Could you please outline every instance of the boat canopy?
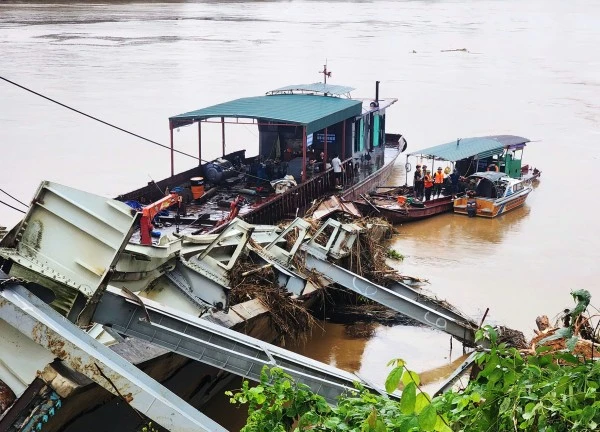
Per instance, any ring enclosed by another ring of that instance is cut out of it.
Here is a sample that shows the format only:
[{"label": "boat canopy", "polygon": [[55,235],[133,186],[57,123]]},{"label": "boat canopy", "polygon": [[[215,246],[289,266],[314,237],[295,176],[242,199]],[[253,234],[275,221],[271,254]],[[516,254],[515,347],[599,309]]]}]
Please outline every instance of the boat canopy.
[{"label": "boat canopy", "polygon": [[242,98],[174,116],[169,118],[171,129],[211,118],[245,118],[258,119],[262,121],[288,124],[293,125],[306,126],[306,134],[311,134],[347,119],[362,115],[362,101],[345,98],[312,94],[275,94],[263,96]]},{"label": "boat canopy", "polygon": [[497,135],[493,136],[488,136],[458,139],[452,142],[423,149],[408,154],[408,156],[419,156],[444,160],[454,162],[476,156],[480,159],[495,155],[500,154],[506,149],[514,150],[523,148],[530,140],[524,137],[509,135]]}]

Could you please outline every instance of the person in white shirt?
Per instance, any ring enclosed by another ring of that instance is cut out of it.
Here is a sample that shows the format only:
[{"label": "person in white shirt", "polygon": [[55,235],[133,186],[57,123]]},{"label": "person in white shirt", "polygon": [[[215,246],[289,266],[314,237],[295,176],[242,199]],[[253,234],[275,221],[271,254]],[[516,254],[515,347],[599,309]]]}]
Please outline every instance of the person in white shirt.
[{"label": "person in white shirt", "polygon": [[342,176],[343,168],[341,161],[337,153],[331,161],[331,165],[333,168],[335,179],[336,189],[341,189]]}]

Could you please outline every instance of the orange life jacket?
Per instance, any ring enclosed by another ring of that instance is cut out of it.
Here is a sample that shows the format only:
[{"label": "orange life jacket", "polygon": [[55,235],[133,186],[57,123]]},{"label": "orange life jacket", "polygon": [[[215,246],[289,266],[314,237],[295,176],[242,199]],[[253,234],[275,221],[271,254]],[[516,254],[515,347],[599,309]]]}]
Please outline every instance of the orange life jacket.
[{"label": "orange life jacket", "polygon": [[436,172],[436,174],[434,176],[434,180],[436,184],[440,184],[444,182],[444,176],[443,172]]},{"label": "orange life jacket", "polygon": [[424,186],[425,188],[429,188],[433,187],[433,183],[432,179],[430,175],[426,174],[424,178]]}]

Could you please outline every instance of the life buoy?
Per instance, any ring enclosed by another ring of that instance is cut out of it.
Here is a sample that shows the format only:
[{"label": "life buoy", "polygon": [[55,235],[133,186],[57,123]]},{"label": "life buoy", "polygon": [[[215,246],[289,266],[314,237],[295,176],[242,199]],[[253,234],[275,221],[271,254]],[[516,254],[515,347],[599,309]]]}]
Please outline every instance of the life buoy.
[{"label": "life buoy", "polygon": [[406,172],[410,172],[412,169],[411,164],[408,162],[406,162],[405,167]]}]

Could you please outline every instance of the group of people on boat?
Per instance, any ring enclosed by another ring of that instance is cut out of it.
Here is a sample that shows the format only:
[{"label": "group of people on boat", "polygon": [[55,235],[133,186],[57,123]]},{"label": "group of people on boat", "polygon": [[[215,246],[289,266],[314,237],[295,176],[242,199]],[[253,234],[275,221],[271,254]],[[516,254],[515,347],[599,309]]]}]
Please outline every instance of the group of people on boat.
[{"label": "group of people on boat", "polygon": [[456,169],[451,171],[448,167],[444,170],[439,166],[436,172],[432,175],[431,171],[424,166],[417,164],[414,175],[414,195],[416,199],[428,201],[439,197],[444,193],[444,188],[454,197],[458,191],[460,177]]}]

